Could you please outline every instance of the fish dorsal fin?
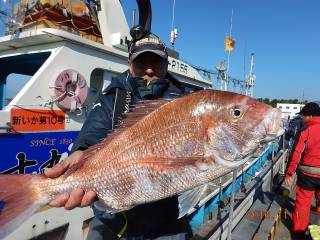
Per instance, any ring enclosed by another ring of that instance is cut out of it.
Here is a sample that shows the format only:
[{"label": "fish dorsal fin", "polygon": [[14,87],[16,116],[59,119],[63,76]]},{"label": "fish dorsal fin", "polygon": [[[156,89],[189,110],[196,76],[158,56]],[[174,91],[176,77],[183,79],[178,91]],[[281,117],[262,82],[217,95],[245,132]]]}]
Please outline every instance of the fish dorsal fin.
[{"label": "fish dorsal fin", "polygon": [[114,130],[109,134],[105,140],[110,141],[116,136],[120,134],[122,132],[129,128],[142,119],[165,104],[173,100],[171,99],[158,99],[156,100],[143,100],[134,105],[131,105],[128,112],[123,114],[122,115],[115,126]]},{"label": "fish dorsal fin", "polygon": [[78,162],[69,167],[69,169],[64,173],[64,177],[67,177],[81,167],[86,161],[88,159],[92,156],[103,147],[110,142],[116,137],[142,119],[152,112],[156,110],[165,104],[173,100],[174,99],[159,99],[155,100],[143,100],[133,105],[131,105],[128,112],[123,114],[114,128],[107,136],[106,138],[102,139],[100,143],[94,145],[83,151],[83,154]]},{"label": "fish dorsal fin", "polygon": [[179,218],[183,217],[184,216],[194,207],[198,204],[205,191],[207,187],[207,185],[202,185],[187,191],[183,193],[178,197],[179,207]]}]

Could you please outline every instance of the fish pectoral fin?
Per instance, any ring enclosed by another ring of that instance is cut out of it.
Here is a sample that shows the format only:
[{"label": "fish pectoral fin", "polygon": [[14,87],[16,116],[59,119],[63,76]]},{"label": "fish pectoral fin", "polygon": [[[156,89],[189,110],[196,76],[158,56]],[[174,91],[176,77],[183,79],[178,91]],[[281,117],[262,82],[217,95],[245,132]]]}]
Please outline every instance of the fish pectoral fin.
[{"label": "fish pectoral fin", "polygon": [[206,171],[210,169],[210,166],[208,162],[203,160],[203,159],[200,160],[195,162],[196,167],[201,171]]},{"label": "fish pectoral fin", "polygon": [[183,193],[178,197],[179,207],[179,219],[187,214],[190,210],[191,209],[197,205],[204,193],[207,187],[207,185],[202,185],[187,191]]}]

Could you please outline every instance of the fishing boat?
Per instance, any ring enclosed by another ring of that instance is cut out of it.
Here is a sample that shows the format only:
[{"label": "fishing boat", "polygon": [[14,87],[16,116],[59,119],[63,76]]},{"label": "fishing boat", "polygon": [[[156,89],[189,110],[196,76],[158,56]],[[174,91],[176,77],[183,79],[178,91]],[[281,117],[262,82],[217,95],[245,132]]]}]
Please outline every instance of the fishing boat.
[{"label": "fishing boat", "polygon": [[[119,1],[104,1],[101,5],[101,12],[99,12],[99,25],[103,30],[101,34],[94,24],[89,32],[79,30],[75,33],[69,31],[69,19],[76,26],[80,25],[78,29],[84,29],[83,24],[88,29],[94,23],[93,19],[88,20],[86,16],[72,16],[64,5],[54,5],[48,1],[41,1],[24,12],[29,14],[23,21],[21,29],[11,35],[0,37],[0,58],[1,72],[0,91],[1,101],[0,112],[1,150],[6,152],[6,158],[0,168],[1,173],[42,173],[44,168],[52,166],[65,158],[85,119],[100,93],[110,84],[111,80],[119,74],[127,70],[127,42],[130,36],[128,25],[121,7]],[[169,70],[192,91],[210,87],[211,83],[202,78],[195,69],[177,58],[169,57]],[[6,91],[12,74],[22,74],[31,77],[11,101],[7,104]],[[48,28],[52,24],[62,24],[60,25]],[[67,16],[63,15],[65,9],[68,13]],[[33,21],[29,22],[30,14]],[[114,20],[108,22],[109,18]]]},{"label": "fishing boat", "polygon": [[[16,174],[32,173],[41,174],[45,168],[53,166],[68,157],[73,143],[98,96],[110,83],[114,77],[127,70],[127,44],[130,39],[129,27],[119,0],[89,0],[83,1],[41,0],[36,2],[32,0],[23,0],[15,5],[16,20],[11,24],[7,35],[0,37],[0,150],[3,154],[0,167],[0,172]],[[269,187],[275,174],[284,168],[285,150],[279,150],[279,144],[275,143],[261,145],[244,166],[212,182],[205,196],[194,209],[190,210],[188,215],[194,239],[230,239],[231,233],[238,231],[237,227],[243,220],[257,197]],[[93,215],[91,208],[79,208],[69,211],[63,209],[46,207],[40,210],[5,239],[86,239],[86,232]],[[204,78],[195,67],[180,59],[177,51],[169,50],[169,61],[168,70],[185,85],[189,92],[212,87],[212,81]],[[13,79],[11,74],[16,74],[14,81],[23,75],[29,76],[27,81],[16,95],[9,101],[6,95],[7,88]],[[139,23],[143,24],[143,17],[151,13],[140,10]],[[137,1],[139,6],[150,1]],[[2,204],[0,200],[0,213]]]}]

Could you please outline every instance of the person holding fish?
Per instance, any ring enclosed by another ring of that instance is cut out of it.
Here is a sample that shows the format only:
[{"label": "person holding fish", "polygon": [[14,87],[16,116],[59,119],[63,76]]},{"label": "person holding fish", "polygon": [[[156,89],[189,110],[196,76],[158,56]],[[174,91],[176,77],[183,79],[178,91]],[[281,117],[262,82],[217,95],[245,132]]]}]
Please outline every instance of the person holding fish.
[{"label": "person holding fish", "polygon": [[186,94],[184,86],[167,72],[168,58],[166,46],[154,34],[147,34],[131,43],[129,47],[129,70],[113,80],[100,96],[89,115],[73,147],[73,153],[61,163],[54,167],[46,170],[44,175],[24,174],[14,175],[0,174],[0,239],[9,234],[41,207],[49,203],[52,207],[63,207],[70,209],[92,205],[96,218],[90,222],[88,237],[89,240],[125,238],[132,240],[159,239],[173,240],[188,239],[189,225],[186,217],[189,211],[194,208],[205,195],[208,185],[215,179],[226,174],[243,165],[262,142],[270,141],[284,133],[281,124],[281,111],[247,96],[231,92],[208,89]]},{"label": "person holding fish", "polygon": [[320,113],[320,106],[313,102],[308,103],[301,109],[300,114],[306,127],[301,132],[297,143],[294,149],[288,164],[286,171],[285,183],[290,187],[293,183],[293,174],[297,171],[296,197],[295,204],[295,208],[292,217],[293,224],[292,231],[298,235],[303,235],[307,228],[309,223],[310,211],[312,201],[315,191],[319,195],[320,187]]},{"label": "person holding fish", "polygon": [[[102,94],[99,98],[87,119],[72,149],[74,153],[65,161],[52,169],[48,169],[45,174],[49,177],[55,177],[60,175],[71,165],[79,159],[82,155],[83,150],[97,143],[102,139],[106,137],[109,131],[113,129],[120,114],[130,105],[135,103],[140,100],[163,98],[171,98],[182,95],[184,91],[181,84],[167,72],[168,64],[168,56],[165,44],[156,36],[152,34],[148,35],[131,43],[129,50],[129,70],[119,76],[111,84]],[[189,229],[185,218],[178,219],[178,204],[177,197],[173,197],[156,202],[139,206],[125,213],[119,214],[108,214],[103,206],[99,206],[96,201],[96,193],[92,191],[85,192],[81,189],[77,189],[68,194],[63,195],[50,202],[51,206],[59,207],[63,206],[67,209],[71,209],[78,206],[82,207],[92,205],[96,217],[90,224],[88,239],[110,239],[110,235],[116,238],[116,236],[138,237],[163,239],[160,237],[164,235],[166,239],[185,239]],[[98,228],[103,229],[102,231],[94,230]],[[105,224],[107,228],[101,227]]]}]

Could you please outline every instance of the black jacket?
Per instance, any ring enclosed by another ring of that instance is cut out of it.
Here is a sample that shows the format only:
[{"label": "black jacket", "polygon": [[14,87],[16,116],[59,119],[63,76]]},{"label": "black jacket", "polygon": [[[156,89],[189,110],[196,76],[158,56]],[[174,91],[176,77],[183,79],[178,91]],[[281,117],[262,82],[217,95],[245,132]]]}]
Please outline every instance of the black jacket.
[{"label": "black jacket", "polygon": [[[165,80],[152,81],[148,87],[145,80],[130,77],[128,71],[119,75],[117,78],[113,79],[110,85],[99,97],[83,126],[81,131],[73,146],[72,151],[84,149],[101,141],[112,129],[117,122],[117,118],[124,112],[128,104],[135,103],[141,99],[153,99],[161,97],[170,98],[174,98],[184,94],[184,89],[180,82],[175,79],[168,73]],[[126,212],[128,222],[126,234],[131,237],[136,236],[144,236],[149,238],[153,238],[164,235],[170,235],[187,231],[187,221],[183,218],[178,220],[178,204],[177,197],[172,197],[156,202],[138,206]],[[118,213],[115,218],[102,213],[93,204],[93,208],[96,216],[115,231],[118,232],[124,223],[122,215]],[[116,222],[120,223],[120,227],[113,223]],[[125,90],[125,94],[118,90]]]},{"label": "black jacket", "polygon": [[[88,116],[72,148],[72,152],[85,149],[101,141],[113,128],[114,123],[121,114],[120,112],[116,115],[114,109],[118,108],[114,106],[119,103],[122,113],[125,109],[125,98],[130,98],[128,102],[129,104],[133,104],[137,102],[141,99],[153,99],[161,97],[168,98],[175,98],[184,94],[184,89],[181,83],[168,73],[166,76],[169,84],[167,85],[161,80],[160,84],[154,84],[147,87],[145,80],[138,80],[134,78],[131,78],[128,71],[127,71],[112,79],[111,84],[103,92],[99,97]],[[115,100],[118,93],[120,93],[119,89],[126,91],[126,96],[121,99],[117,99],[117,104]]]}]

